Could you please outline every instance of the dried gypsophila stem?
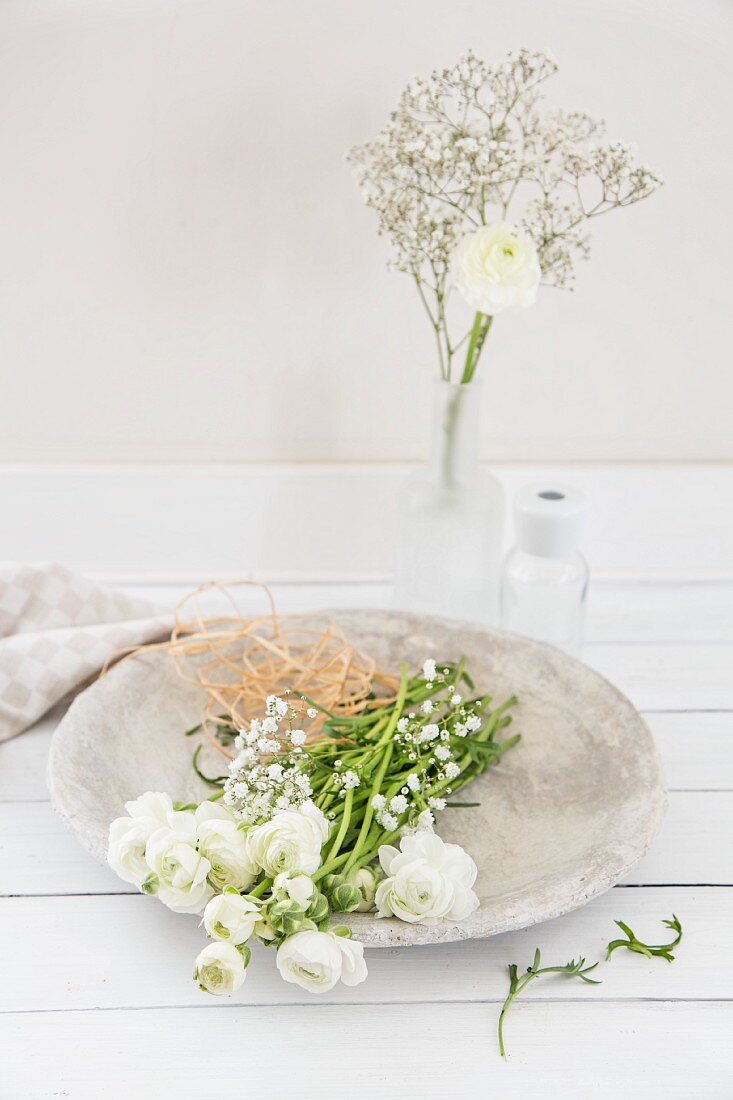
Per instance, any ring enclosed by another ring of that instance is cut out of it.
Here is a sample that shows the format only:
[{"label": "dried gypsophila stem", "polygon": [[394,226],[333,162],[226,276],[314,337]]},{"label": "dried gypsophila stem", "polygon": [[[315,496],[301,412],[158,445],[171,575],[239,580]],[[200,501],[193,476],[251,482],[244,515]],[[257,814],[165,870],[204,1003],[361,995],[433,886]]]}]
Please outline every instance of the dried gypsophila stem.
[{"label": "dried gypsophila stem", "polygon": [[504,61],[490,66],[470,51],[453,66],[410,81],[385,127],[375,140],[353,148],[349,155],[367,204],[378,213],[379,233],[389,238],[396,252],[395,267],[413,277],[435,334],[442,376],[450,381],[453,357],[471,331],[453,343],[446,318],[450,257],[463,234],[497,219],[513,218],[535,241],[544,283],[568,289],[574,278],[574,261],[589,256],[589,238],[585,227],[590,219],[641,200],[658,187],[662,181],[652,169],[636,164],[631,148],[620,143],[602,144],[605,124],[585,113],[543,107],[543,85],[558,69],[549,53],[523,49],[509,53]]}]

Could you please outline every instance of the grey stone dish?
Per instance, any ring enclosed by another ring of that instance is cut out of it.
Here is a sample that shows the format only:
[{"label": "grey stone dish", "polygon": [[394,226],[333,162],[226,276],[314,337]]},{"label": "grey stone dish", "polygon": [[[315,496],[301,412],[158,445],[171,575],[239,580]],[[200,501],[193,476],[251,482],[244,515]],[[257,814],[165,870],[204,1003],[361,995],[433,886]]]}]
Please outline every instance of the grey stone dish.
[{"label": "grey stone dish", "polygon": [[[438,830],[445,840],[461,843],[477,862],[480,908],[464,923],[421,926],[355,913],[345,919],[366,946],[399,946],[484,937],[551,919],[577,908],[615,884],[647,850],[659,827],[667,799],[660,761],[648,727],[629,701],[600,675],[554,649],[511,634],[457,622],[395,612],[352,610],[314,613],[313,625],[334,619],[353,643],[386,668],[419,667],[427,656],[447,661],[464,655],[478,690],[491,693],[495,705],[515,693],[519,698],[510,732],[520,732],[523,738],[502,760],[461,792],[460,799],[480,802],[479,808],[448,809],[439,815]],[[104,862],[109,823],[124,812],[123,803],[146,790],[166,790],[175,798],[200,801],[211,793],[196,777],[191,766],[192,740],[182,732],[197,721],[201,705],[200,689],[181,681],[167,652],[154,651],[117,666],[76,698],[53,738],[49,762],[49,786],[54,807],[90,854]]]}]

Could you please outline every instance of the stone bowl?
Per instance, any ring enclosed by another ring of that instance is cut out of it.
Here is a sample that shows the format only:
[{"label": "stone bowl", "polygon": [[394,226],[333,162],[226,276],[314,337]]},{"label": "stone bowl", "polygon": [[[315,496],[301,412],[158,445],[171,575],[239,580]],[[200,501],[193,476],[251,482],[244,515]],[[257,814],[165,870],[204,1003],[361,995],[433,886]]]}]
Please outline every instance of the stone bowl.
[{"label": "stone bowl", "polygon": [[[518,636],[465,623],[397,612],[340,609],[313,615],[311,625],[321,629],[327,620],[335,621],[351,641],[385,668],[397,669],[402,661],[417,669],[427,656],[453,661],[464,655],[478,691],[490,693],[496,706],[514,693],[519,700],[509,732],[521,732],[521,740],[501,761],[461,791],[460,799],[481,802],[477,808],[447,809],[439,815],[438,829],[443,839],[461,844],[477,862],[480,908],[464,922],[425,926],[353,913],[344,919],[366,946],[401,946],[488,936],[554,918],[580,906],[615,884],[647,850],[659,827],[666,804],[665,781],[650,730],[630,702],[597,673],[555,649]],[[146,790],[166,790],[176,799],[201,800],[210,794],[191,768],[192,739],[182,734],[199,719],[202,690],[179,679],[168,652],[152,651],[118,665],[76,698],[53,738],[49,762],[49,784],[53,805],[88,851],[104,862],[109,823],[124,812],[123,803]]]}]

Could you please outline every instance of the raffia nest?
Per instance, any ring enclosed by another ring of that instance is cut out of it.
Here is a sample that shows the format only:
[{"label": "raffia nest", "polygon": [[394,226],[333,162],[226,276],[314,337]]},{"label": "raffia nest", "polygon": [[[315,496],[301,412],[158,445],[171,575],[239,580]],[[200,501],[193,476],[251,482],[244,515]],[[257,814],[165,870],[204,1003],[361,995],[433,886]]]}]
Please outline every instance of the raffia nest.
[{"label": "raffia nest", "polygon": [[[377,669],[375,661],[354,647],[335,624],[325,619],[321,630],[313,614],[278,616],[271,592],[264,584],[245,581],[226,586],[213,582],[200,586],[178,604],[170,640],[137,649],[137,653],[156,647],[169,650],[181,678],[204,688],[205,698],[201,720],[202,730],[219,751],[230,759],[235,755],[216,735],[226,728],[242,728],[250,719],[263,717],[267,695],[286,696],[300,713],[309,741],[319,738],[325,715],[308,718],[306,700],[311,700],[335,716],[352,716],[395,698],[398,679]],[[246,586],[259,588],[267,600],[268,613],[254,618],[243,615],[232,590]],[[201,606],[203,595],[214,590],[224,602],[224,614],[206,615]]]}]

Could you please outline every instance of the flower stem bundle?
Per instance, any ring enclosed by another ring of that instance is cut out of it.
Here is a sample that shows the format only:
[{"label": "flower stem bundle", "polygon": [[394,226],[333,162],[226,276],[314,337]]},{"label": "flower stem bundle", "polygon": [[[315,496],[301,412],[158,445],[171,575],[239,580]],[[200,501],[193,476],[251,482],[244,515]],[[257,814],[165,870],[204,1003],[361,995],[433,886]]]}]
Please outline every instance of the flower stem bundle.
[{"label": "flower stem bundle", "polygon": [[[349,926],[334,923],[333,914],[375,910],[378,916],[425,924],[465,920],[480,904],[474,889],[477,865],[459,845],[444,843],[434,828],[437,813],[453,805],[452,796],[514,746],[519,736],[499,737],[510,723],[513,698],[492,710],[490,696],[477,694],[463,662],[438,664],[430,658],[416,676],[402,666],[396,698],[352,713],[339,713],[304,695],[267,696],[262,716],[237,729],[222,716],[216,735],[238,751],[225,777],[205,777],[217,791],[202,804],[173,802],[168,794],[148,792],[126,806],[128,816],[116,819],[110,827],[109,864],[122,877],[178,912],[202,913],[205,930],[212,941],[196,960],[195,977],[201,988],[214,993],[232,993],[245,979],[251,937],[277,949],[277,965],[284,979],[314,991],[327,991],[339,980],[353,985],[367,977],[362,945],[352,940]],[[319,718],[317,734],[309,736],[301,726]]]}]

